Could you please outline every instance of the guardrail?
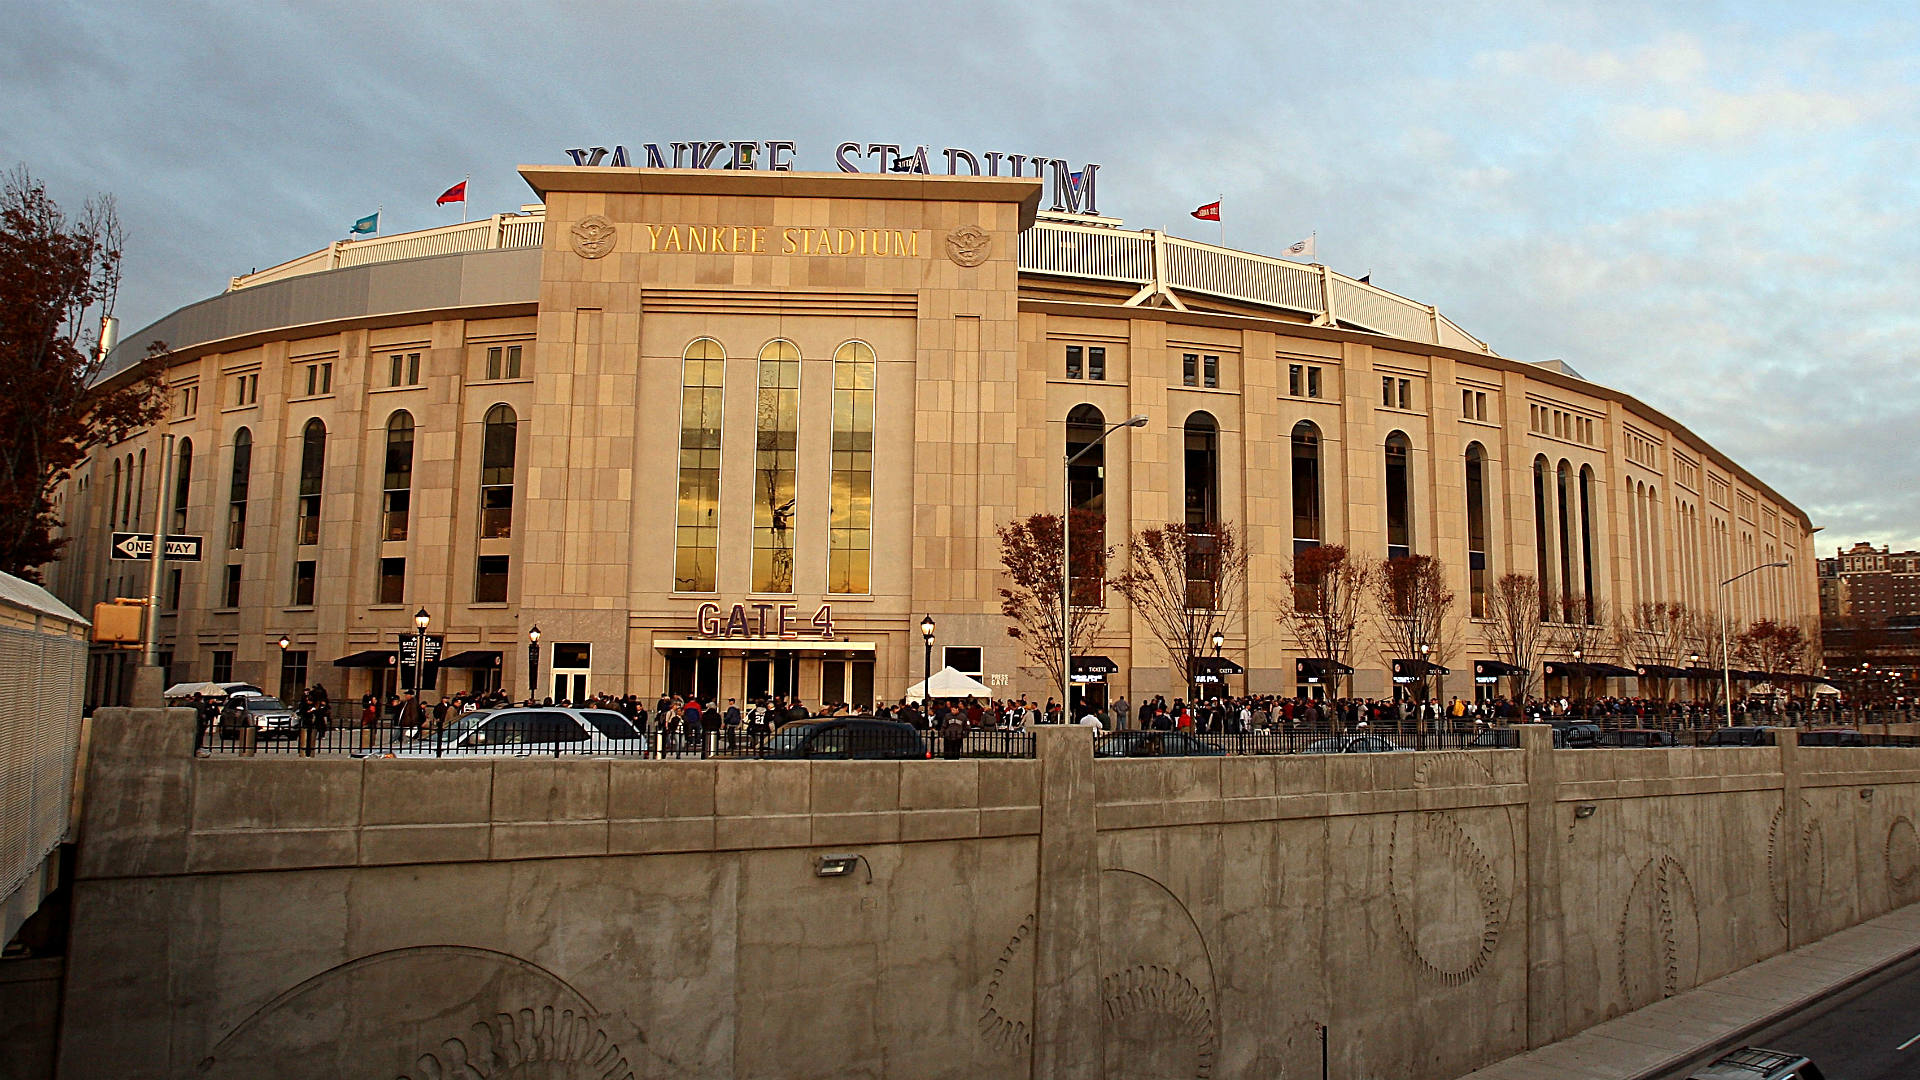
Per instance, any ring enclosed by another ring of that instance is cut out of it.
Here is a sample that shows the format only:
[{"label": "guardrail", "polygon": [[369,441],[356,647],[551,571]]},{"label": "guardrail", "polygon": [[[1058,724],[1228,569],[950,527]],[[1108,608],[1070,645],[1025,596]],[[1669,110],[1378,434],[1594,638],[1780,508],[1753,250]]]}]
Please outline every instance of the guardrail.
[{"label": "guardrail", "polygon": [[340,240],[322,249],[269,268],[230,278],[229,292],[285,279],[342,268],[434,256],[486,250],[541,247],[544,228],[543,213],[498,214],[476,221],[380,237]]}]

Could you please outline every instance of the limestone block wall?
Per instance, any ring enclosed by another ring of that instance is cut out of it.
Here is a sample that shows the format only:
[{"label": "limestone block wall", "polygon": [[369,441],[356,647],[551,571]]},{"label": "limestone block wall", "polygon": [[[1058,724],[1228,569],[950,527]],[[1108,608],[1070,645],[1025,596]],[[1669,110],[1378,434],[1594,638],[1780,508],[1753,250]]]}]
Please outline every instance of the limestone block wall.
[{"label": "limestone block wall", "polygon": [[[1444,1078],[1541,1043],[1920,898],[1920,751],[1781,748],[1555,752],[1535,728],[1525,750],[1363,756],[1094,761],[1084,728],[1043,729],[1036,760],[931,762],[193,760],[184,715],[102,709],[86,813],[60,1053],[62,1077],[456,1077],[540,1062],[543,1075],[573,1077],[1197,1077],[1318,1075],[1318,1025],[1327,1025],[1335,1076]],[[858,855],[851,875],[816,877],[818,855]]]}]

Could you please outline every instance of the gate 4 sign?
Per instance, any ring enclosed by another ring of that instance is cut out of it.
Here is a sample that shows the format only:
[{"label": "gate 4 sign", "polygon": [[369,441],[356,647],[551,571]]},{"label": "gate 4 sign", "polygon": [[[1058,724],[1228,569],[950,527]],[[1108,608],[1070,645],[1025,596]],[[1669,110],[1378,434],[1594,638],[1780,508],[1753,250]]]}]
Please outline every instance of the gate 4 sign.
[{"label": "gate 4 sign", "polygon": [[[114,560],[148,560],[153,552],[153,538],[151,534],[124,532],[114,532],[111,538],[110,558]],[[171,561],[201,562],[202,537],[198,535],[166,535],[164,558]]]}]

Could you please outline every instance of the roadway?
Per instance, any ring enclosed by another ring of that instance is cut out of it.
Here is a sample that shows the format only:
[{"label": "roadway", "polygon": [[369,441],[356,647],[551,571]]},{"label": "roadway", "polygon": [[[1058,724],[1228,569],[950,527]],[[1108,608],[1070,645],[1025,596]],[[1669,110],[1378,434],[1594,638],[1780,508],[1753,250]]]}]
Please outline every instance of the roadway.
[{"label": "roadway", "polygon": [[[1816,1003],[1746,1039],[1743,1044],[1808,1055],[1829,1080],[1913,1080],[1920,1075],[1920,957],[1914,957],[1853,988]],[[1682,1080],[1687,1072],[1670,1073],[1669,1080]]]}]

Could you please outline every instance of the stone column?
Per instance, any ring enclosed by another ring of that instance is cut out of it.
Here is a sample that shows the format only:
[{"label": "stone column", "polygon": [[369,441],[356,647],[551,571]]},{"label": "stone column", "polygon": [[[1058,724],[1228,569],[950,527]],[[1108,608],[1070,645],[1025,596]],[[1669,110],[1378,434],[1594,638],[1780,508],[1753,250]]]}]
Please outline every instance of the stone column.
[{"label": "stone column", "polygon": [[1532,1049],[1558,1040],[1566,1029],[1564,943],[1557,816],[1559,785],[1550,724],[1518,725],[1527,765],[1526,893],[1527,959],[1527,1047]]},{"label": "stone column", "polygon": [[1775,855],[1784,865],[1788,951],[1817,939],[1821,935],[1812,918],[1820,898],[1814,893],[1811,869],[1807,864],[1809,852],[1805,841],[1807,824],[1802,793],[1804,760],[1799,751],[1797,729],[1777,728],[1773,732],[1780,759],[1783,810],[1780,833],[1775,843]]},{"label": "stone column", "polygon": [[1101,988],[1098,968],[1099,866],[1096,850],[1095,799],[1090,728],[1078,725],[1043,725],[1036,729],[1036,753],[1041,769],[1041,812],[1033,1000],[1034,1006],[1031,1077],[1049,1080],[1096,1080],[1102,1075],[1101,1022]]}]

